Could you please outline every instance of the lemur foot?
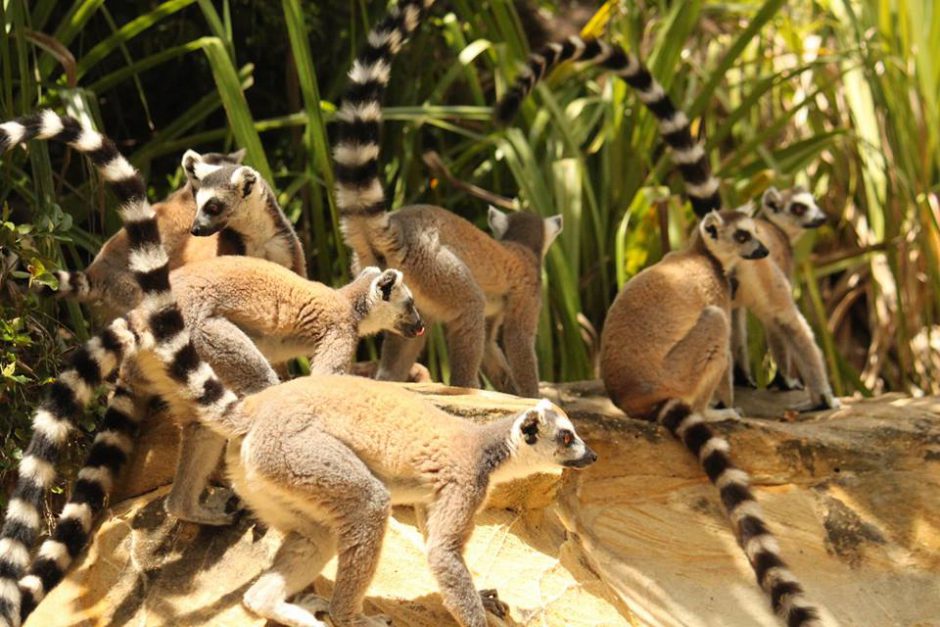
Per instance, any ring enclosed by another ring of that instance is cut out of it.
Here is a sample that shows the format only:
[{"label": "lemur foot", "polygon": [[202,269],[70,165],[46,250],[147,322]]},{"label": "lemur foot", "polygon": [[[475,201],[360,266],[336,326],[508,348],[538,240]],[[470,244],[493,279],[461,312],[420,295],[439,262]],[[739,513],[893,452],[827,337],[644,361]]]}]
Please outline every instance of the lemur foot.
[{"label": "lemur foot", "polygon": [[710,408],[703,411],[702,414],[705,419],[711,421],[718,421],[732,419],[742,419],[742,413],[740,409],[731,407],[733,408]]},{"label": "lemur foot", "polygon": [[510,610],[509,605],[499,599],[497,590],[493,589],[485,589],[479,591],[484,608],[488,612],[501,619],[506,618]]},{"label": "lemur foot", "polygon": [[313,612],[302,605],[296,603],[280,602],[269,600],[256,594],[252,595],[250,590],[243,599],[243,604],[253,613],[268,620],[291,627],[328,627],[327,623],[317,619]]},{"label": "lemur foot", "polygon": [[842,402],[830,392],[825,392],[820,394],[818,398],[811,398],[810,400],[795,406],[794,409],[802,413],[807,412],[824,411],[842,408]]},{"label": "lemur foot", "polygon": [[768,385],[768,389],[771,389],[779,391],[787,391],[800,390],[804,389],[803,383],[799,379],[786,377],[778,370],[773,379]]},{"label": "lemur foot", "polygon": [[368,616],[361,615],[352,619],[348,624],[357,627],[389,627],[392,623],[391,617],[381,614]]},{"label": "lemur foot", "polygon": [[305,593],[297,595],[293,600],[292,604],[299,606],[314,614],[329,613],[330,600],[314,593]]},{"label": "lemur foot", "polygon": [[225,526],[232,525],[238,517],[239,512],[226,512],[226,505],[228,498],[210,506],[199,504],[186,506],[169,501],[165,501],[165,509],[168,514],[182,521],[211,526]]},{"label": "lemur foot", "polygon": [[746,372],[739,366],[735,365],[733,372],[733,381],[735,386],[756,389],[757,385],[756,381],[752,378],[750,374]]}]

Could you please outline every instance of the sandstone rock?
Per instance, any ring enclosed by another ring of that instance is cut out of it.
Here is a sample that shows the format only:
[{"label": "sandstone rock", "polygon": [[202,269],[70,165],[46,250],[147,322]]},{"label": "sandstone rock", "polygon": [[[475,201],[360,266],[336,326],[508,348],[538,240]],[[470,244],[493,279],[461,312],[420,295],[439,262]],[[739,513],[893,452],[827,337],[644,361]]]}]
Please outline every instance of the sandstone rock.
[{"label": "sandstone rock", "polygon": [[[511,625],[777,625],[720,508],[716,492],[687,452],[656,425],[627,419],[606,400],[596,382],[548,387],[542,391],[564,406],[601,459],[585,472],[539,477],[497,492],[481,515],[466,554],[479,588],[496,588],[512,608]],[[742,392],[738,403],[753,417],[716,425],[731,441],[734,460],[753,475],[756,491],[792,569],[824,608],[827,625],[940,625],[940,400],[891,397],[855,402],[836,412],[777,419],[790,396]],[[261,529],[246,515],[230,529],[205,528],[169,520],[162,510],[164,487],[112,506],[89,552],[33,615],[27,625],[261,625],[240,606],[240,596],[267,565],[278,543],[277,533]],[[400,625],[426,626],[454,624],[442,606],[423,556],[423,545],[410,508],[398,508],[390,525],[377,578],[369,591],[367,611],[389,614]],[[448,411],[475,420],[487,420],[520,409],[527,401],[490,392],[472,393],[432,384],[411,385]],[[157,460],[175,457],[164,427],[158,448],[144,447],[133,492],[166,482],[167,473],[152,472],[149,486],[142,469],[162,467]],[[316,583],[318,592],[329,593],[335,562]]]}]

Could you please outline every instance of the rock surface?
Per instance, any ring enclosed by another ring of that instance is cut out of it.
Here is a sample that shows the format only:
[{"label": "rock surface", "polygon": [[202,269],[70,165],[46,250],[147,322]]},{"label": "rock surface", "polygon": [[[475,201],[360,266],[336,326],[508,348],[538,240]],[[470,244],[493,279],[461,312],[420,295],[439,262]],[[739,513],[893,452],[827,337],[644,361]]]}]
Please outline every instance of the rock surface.
[{"label": "rock surface", "polygon": [[[508,625],[777,625],[721,510],[716,492],[688,453],[660,427],[626,418],[608,402],[596,382],[545,387],[542,391],[569,411],[580,432],[601,457],[599,462],[584,472],[540,477],[498,491],[481,515],[465,556],[479,588],[496,588],[512,609]],[[755,490],[792,569],[824,609],[826,625],[940,625],[940,399],[883,398],[851,403],[842,410],[822,414],[781,417],[788,395],[740,392],[739,403],[752,418],[723,421],[715,426],[730,438],[734,460],[752,474]],[[149,430],[121,493],[126,500],[111,507],[89,552],[32,616],[26,627],[59,625],[263,625],[241,607],[240,596],[269,562],[278,544],[277,533],[261,529],[246,515],[232,528],[207,528],[168,519],[161,506],[176,455],[174,431],[158,424]],[[436,626],[454,624],[441,604],[423,556],[423,545],[410,508],[395,510],[377,576],[369,592],[367,611],[389,614],[398,625]],[[475,420],[487,420],[519,409],[526,401],[488,392],[469,393],[432,384],[412,385],[448,411]],[[315,584],[319,593],[329,593],[335,562]]]}]

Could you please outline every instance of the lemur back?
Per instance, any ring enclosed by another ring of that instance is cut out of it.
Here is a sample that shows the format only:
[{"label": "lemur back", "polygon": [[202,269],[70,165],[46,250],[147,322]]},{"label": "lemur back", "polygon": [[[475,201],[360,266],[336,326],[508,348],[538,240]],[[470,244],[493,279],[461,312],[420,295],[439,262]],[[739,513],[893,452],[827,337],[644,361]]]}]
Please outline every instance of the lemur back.
[{"label": "lemur back", "polygon": [[[502,240],[494,239],[465,220],[438,207],[417,205],[389,213],[378,172],[381,101],[388,83],[391,63],[432,2],[406,4],[406,11],[393,21],[385,21],[370,34],[366,50],[360,55],[350,73],[351,85],[345,94],[337,118],[337,140],[333,148],[337,181],[336,195],[346,242],[353,250],[357,264],[400,268],[413,291],[419,309],[427,318],[445,324],[451,367],[451,382],[458,386],[479,387],[478,375],[485,351],[486,319],[502,317],[503,349],[494,344],[489,349],[506,352],[499,362],[505,366],[498,379],[506,382],[508,390],[532,397],[538,393],[538,375],[534,344],[540,305],[540,268],[544,251],[561,229],[560,216],[545,219],[521,213],[501,217],[512,226]],[[408,341],[389,337],[383,345],[378,378],[403,381],[422,348],[423,341]]]},{"label": "lemur back", "polygon": [[670,254],[629,280],[610,307],[601,337],[601,376],[613,401],[632,417],[658,421],[686,446],[700,462],[710,480],[719,488],[722,504],[762,588],[768,594],[774,611],[791,626],[816,625],[817,611],[806,599],[801,585],[783,562],[776,543],[748,486],[748,474],[732,465],[728,442],[715,434],[705,421],[710,401],[715,397],[731,408],[730,311],[732,296],[728,275],[767,257],[768,250],[759,239],[754,221],[744,213],[731,210],[706,214],[687,250]]},{"label": "lemur back", "polygon": [[767,259],[739,266],[734,275],[735,291],[732,332],[735,383],[754,386],[750,371],[745,308],[751,310],[764,326],[771,353],[777,365],[777,371],[772,386],[784,389],[797,389],[801,377],[809,392],[809,400],[797,408],[810,410],[836,408],[840,405],[831,390],[822,354],[815,341],[812,330],[794,301],[791,282],[793,275],[793,242],[807,229],[818,228],[827,220],[809,193],[799,187],[781,192],[772,187],[764,194],[760,211],[754,221],[759,236],[771,253]]}]

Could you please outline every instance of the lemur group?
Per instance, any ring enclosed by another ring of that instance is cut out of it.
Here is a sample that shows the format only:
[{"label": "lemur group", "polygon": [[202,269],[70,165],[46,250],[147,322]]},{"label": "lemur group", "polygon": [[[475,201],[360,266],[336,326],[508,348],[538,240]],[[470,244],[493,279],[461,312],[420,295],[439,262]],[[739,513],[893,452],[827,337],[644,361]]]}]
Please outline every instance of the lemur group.
[{"label": "lemur group", "polygon": [[[482,426],[450,415],[394,381],[407,380],[424,346],[425,323],[443,324],[455,386],[479,388],[481,373],[499,390],[534,398],[540,393],[535,343],[539,315],[542,259],[562,228],[562,218],[489,209],[490,235],[441,207],[421,205],[389,210],[379,168],[381,106],[393,60],[422,21],[434,0],[401,0],[373,30],[350,72],[332,146],[343,237],[353,253],[357,276],[339,290],[307,279],[304,252],[269,183],[241,161],[245,153],[182,155],[187,185],[152,207],[141,176],[107,137],[71,118],[47,109],[0,125],[0,152],[31,140],[61,141],[90,159],[118,198],[124,225],[84,272],[58,272],[59,294],[94,306],[109,323],[74,353],[34,415],[32,439],[19,466],[0,537],[0,625],[18,626],[61,579],[90,541],[93,526],[132,451],[142,414],[159,398],[182,430],[181,452],[166,511],[180,520],[215,526],[233,523],[233,514],[201,502],[210,476],[221,461],[239,501],[283,538],[272,564],[242,597],[249,611],[287,626],[318,627],[325,612],[334,625],[386,625],[386,618],[363,614],[363,600],[375,572],[392,505],[414,505],[443,604],[460,625],[479,627],[508,610],[494,591],[477,591],[461,552],[492,486],[536,473],[588,467],[598,459],[561,408],[544,399],[505,419]],[[601,376],[613,402],[631,417],[659,422],[693,453],[716,488],[738,540],[775,612],[789,626],[818,624],[820,614],[784,561],[743,471],[732,464],[728,443],[709,426],[709,419],[734,417],[733,384],[751,382],[746,360],[745,308],[765,324],[780,387],[806,386],[809,410],[837,408],[816,342],[791,293],[792,240],[826,220],[811,195],[801,188],[765,192],[756,211],[724,208],[702,144],[691,134],[690,123],[638,58],[604,41],[569,38],[536,52],[496,108],[498,121],[507,125],[534,85],[564,61],[597,66],[624,80],[655,117],[699,221],[686,249],[671,253],[627,282],[608,312],[601,339]],[[54,530],[36,549],[47,490],[56,482],[56,466],[84,408],[102,384],[113,384],[108,407]],[[384,333],[376,380],[347,374],[360,338]],[[335,554],[338,561],[334,592],[329,600],[305,591]],[[312,374],[282,382],[277,365],[308,356]]]}]

